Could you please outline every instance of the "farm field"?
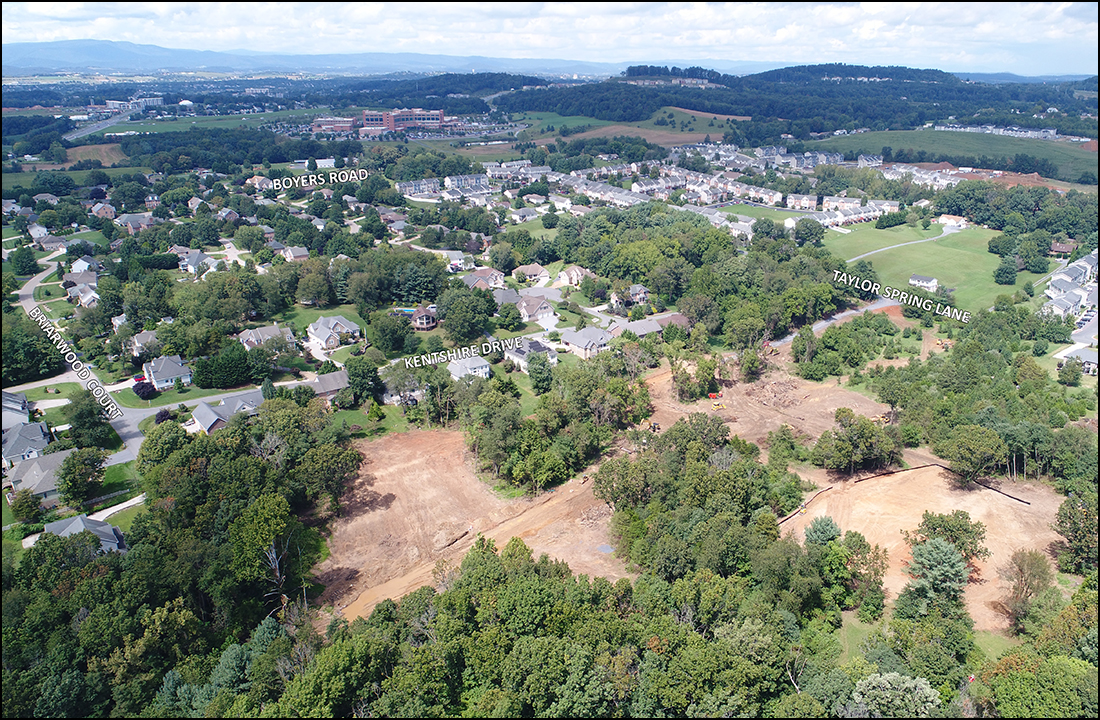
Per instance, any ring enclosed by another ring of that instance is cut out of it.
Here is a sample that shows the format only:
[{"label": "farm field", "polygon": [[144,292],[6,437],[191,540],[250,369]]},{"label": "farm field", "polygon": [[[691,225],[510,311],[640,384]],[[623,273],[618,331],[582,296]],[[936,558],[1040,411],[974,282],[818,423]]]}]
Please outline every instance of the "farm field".
[{"label": "farm field", "polygon": [[105,130],[106,134],[132,131],[143,133],[176,132],[189,130],[193,127],[204,128],[236,128],[243,127],[255,129],[261,125],[273,122],[299,121],[306,122],[325,113],[320,108],[310,110],[296,110],[276,111],[254,114],[185,118],[165,120],[147,120],[136,122],[121,122]]},{"label": "farm field", "polygon": [[977,158],[983,155],[993,157],[1009,157],[1022,153],[1054,162],[1064,177],[1076,178],[1086,171],[1097,172],[1098,154],[1081,149],[1080,143],[1059,142],[970,133],[917,130],[872,132],[842,136],[806,143],[807,149],[824,149],[847,153],[863,152],[880,154],[883,147],[891,147],[895,152],[902,149],[923,150],[931,154],[965,155]]}]

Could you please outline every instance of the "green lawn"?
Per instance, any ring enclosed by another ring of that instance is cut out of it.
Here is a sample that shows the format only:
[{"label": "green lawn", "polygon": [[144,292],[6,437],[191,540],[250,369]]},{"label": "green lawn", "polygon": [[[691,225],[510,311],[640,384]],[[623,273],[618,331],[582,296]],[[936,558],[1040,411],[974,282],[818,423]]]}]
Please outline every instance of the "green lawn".
[{"label": "green lawn", "polygon": [[[533,239],[545,238],[552,241],[556,236],[558,231],[557,228],[548,229],[542,226],[541,218],[537,218],[526,222],[514,225],[509,225],[506,232],[510,232],[514,230],[527,230]],[[556,275],[551,277],[556,279]]]},{"label": "green lawn", "polygon": [[510,339],[536,332],[541,331],[542,327],[536,322],[523,323],[516,331],[510,331],[499,328],[491,332],[494,337],[500,340]]},{"label": "green lawn", "polygon": [[855,611],[847,611],[842,613],[843,623],[839,633],[839,638],[842,648],[841,663],[845,662],[854,656],[862,654],[860,649],[862,644],[870,635],[877,625],[861,622]]},{"label": "green lawn", "polygon": [[[114,133],[130,131],[150,133],[187,131],[192,128],[225,128],[229,129],[244,128],[256,129],[262,125],[291,118],[312,118],[322,114],[317,110],[287,110],[245,115],[233,115],[156,120],[146,120],[135,122],[122,122],[105,129],[104,133]],[[103,133],[92,133],[94,137]]]},{"label": "green lawn", "polygon": [[[852,231],[846,234],[830,229],[826,231],[823,244],[834,256],[846,261],[859,255],[878,249],[908,242],[912,242],[938,236],[943,230],[942,226],[934,224],[927,230],[917,227],[902,225],[887,229],[876,229],[873,223],[864,223],[847,228]],[[873,261],[878,256],[871,256],[866,260]]]},{"label": "green lawn", "polygon": [[37,302],[55,301],[66,297],[66,290],[58,283],[54,284],[42,284],[36,287],[33,292],[33,299]]},{"label": "green lawn", "polygon": [[125,463],[113,465],[106,468],[104,476],[103,486],[98,495],[104,495],[136,487],[140,477],[135,467],[136,460]]},{"label": "green lawn", "polygon": [[[81,387],[78,383],[72,382],[65,382],[52,385],[37,387],[22,391],[29,401],[66,398],[72,393]],[[47,393],[46,389],[55,390],[61,390],[57,393]]]},{"label": "green lawn", "polygon": [[502,378],[510,378],[515,382],[521,393],[519,400],[522,415],[526,417],[534,414],[536,408],[538,403],[538,398],[533,391],[529,376],[520,371],[518,367],[511,373],[505,373],[501,364],[497,364],[493,369],[495,374]]},{"label": "green lawn", "polygon": [[1097,174],[1098,161],[1097,153],[1084,151],[1079,144],[973,133],[935,131],[928,129],[912,131],[889,131],[855,134],[806,143],[808,150],[824,149],[847,153],[867,153],[880,154],[883,147],[891,147],[895,152],[902,149],[924,150],[931,154],[940,154],[977,157],[984,155],[992,157],[1010,157],[1022,153],[1054,162],[1063,176],[1075,179],[1087,170]]},{"label": "green lawn", "polygon": [[274,319],[284,324],[293,325],[294,329],[304,334],[305,329],[319,318],[337,315],[342,315],[350,321],[362,328],[367,324],[358,314],[353,303],[325,308],[309,307],[296,305],[281,313]]},{"label": "green lawn", "polygon": [[1005,652],[1020,645],[1021,641],[1019,639],[1008,637],[999,633],[987,631],[975,631],[975,643],[984,653],[990,661],[996,660]]},{"label": "green lawn", "polygon": [[158,407],[178,404],[220,394],[256,389],[256,385],[246,385],[240,387],[224,389],[212,388],[204,389],[193,386],[185,386],[182,393],[178,393],[173,389],[161,392],[149,402],[139,399],[130,387],[112,395],[116,401],[124,407],[137,408]]},{"label": "green lawn", "polygon": [[[4,172],[2,176],[2,190],[7,191],[19,186],[30,189],[33,185],[37,172],[27,170],[19,173]],[[102,168],[102,171],[112,178],[122,174],[140,173],[145,174],[153,172],[151,167],[127,167],[125,168]],[[72,178],[78,187],[83,186],[87,175],[92,170],[82,171],[57,171]]]},{"label": "green lawn", "polygon": [[769,218],[776,222],[781,224],[788,218],[793,217],[797,219],[805,215],[805,211],[799,211],[745,204],[736,204],[720,208],[720,212],[732,215],[741,215],[759,219],[764,218]]},{"label": "green lawn", "polygon": [[974,313],[991,307],[997,295],[1012,294],[1029,282],[1035,282],[1040,276],[1025,272],[1018,273],[1016,286],[1000,286],[993,281],[993,272],[1000,263],[1000,257],[988,252],[987,243],[997,232],[980,228],[969,228],[941,240],[884,251],[865,259],[872,265],[883,284],[903,291],[909,287],[908,280],[913,273],[934,277],[944,286],[955,289],[956,307]]},{"label": "green lawn", "polygon": [[51,320],[59,320],[74,314],[76,306],[72,305],[65,299],[59,299],[53,301],[40,304],[40,306]]},{"label": "green lawn", "polygon": [[124,534],[128,532],[137,516],[148,511],[144,505],[139,505],[119,512],[119,513],[109,516],[106,521],[122,530]]},{"label": "green lawn", "polygon": [[6,526],[12,524],[16,521],[7,501],[5,499],[0,505],[2,505],[2,520],[1,525]]},{"label": "green lawn", "polygon": [[104,235],[99,230],[90,230],[74,234],[72,237],[82,239],[104,248],[109,248],[110,243]]},{"label": "green lawn", "polygon": [[[378,431],[369,437],[364,430],[351,433],[352,437],[360,438],[377,437],[387,433],[397,433],[406,432],[409,428],[409,422],[397,406],[386,405],[382,408],[386,416],[381,423]],[[341,410],[333,413],[332,422],[336,424],[346,422],[349,427],[356,425],[364,428],[369,424],[363,409],[355,410]]]}]

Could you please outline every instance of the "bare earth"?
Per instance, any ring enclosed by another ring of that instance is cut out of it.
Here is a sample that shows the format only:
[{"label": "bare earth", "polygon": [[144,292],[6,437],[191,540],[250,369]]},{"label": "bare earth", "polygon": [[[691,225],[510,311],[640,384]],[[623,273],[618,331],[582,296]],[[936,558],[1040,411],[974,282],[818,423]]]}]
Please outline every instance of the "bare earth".
[{"label": "bare earth", "polygon": [[618,559],[596,548],[612,543],[607,531],[610,508],[592,495],[591,484],[576,479],[538,498],[502,499],[473,474],[460,431],[413,431],[358,445],[368,460],[358,481],[345,497],[346,516],[337,522],[329,543],[331,555],[314,570],[318,580],[327,586],[321,602],[331,604],[348,619],[367,614],[384,598],[396,599],[432,581],[432,571],[440,558],[457,566],[480,532],[501,548],[514,536],[521,537],[537,557],[543,553],[566,562],[575,573],[617,579],[631,576]]},{"label": "bare earth", "polygon": [[805,515],[797,515],[781,526],[784,532],[793,531],[801,541],[805,528],[815,517],[830,515],[844,531],[855,530],[863,534],[869,542],[884,547],[889,554],[889,566],[884,582],[888,599],[895,599],[907,583],[906,564],[912,557],[900,531],[916,529],[925,510],[944,514],[963,509],[975,520],[985,524],[987,531],[986,545],[992,554],[988,560],[976,562],[977,571],[965,593],[966,604],[978,630],[1005,630],[1009,624],[999,605],[1008,588],[999,579],[997,568],[1005,565],[1015,551],[1021,549],[1047,549],[1061,538],[1050,528],[1062,499],[1050,489],[1041,485],[1004,483],[1001,490],[1030,502],[1030,506],[976,485],[966,491],[954,485],[952,472],[938,466],[906,471],[857,483],[848,481],[818,483],[821,487],[833,486],[809,504]]}]

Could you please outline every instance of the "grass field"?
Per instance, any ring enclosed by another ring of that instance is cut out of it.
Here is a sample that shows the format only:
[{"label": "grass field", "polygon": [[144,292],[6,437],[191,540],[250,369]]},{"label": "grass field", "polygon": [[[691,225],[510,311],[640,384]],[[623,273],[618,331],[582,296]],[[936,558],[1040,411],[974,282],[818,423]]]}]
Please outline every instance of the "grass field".
[{"label": "grass field", "polygon": [[843,621],[839,634],[839,638],[842,648],[841,663],[845,662],[854,656],[862,654],[860,649],[863,642],[867,640],[876,626],[860,621],[855,611],[847,611],[842,613]]},{"label": "grass field", "polygon": [[134,466],[136,462],[132,460],[126,463],[116,464],[106,468],[102,488],[97,494],[102,495],[108,494],[137,487],[140,476]]},{"label": "grass field", "polygon": [[1040,276],[1025,271],[1018,273],[1016,286],[997,285],[991,276],[1000,262],[1000,257],[988,252],[988,240],[995,235],[995,231],[978,228],[969,228],[941,240],[887,250],[865,259],[872,264],[882,284],[898,289],[906,289],[911,275],[918,274],[934,277],[944,286],[955,289],[954,295],[958,309],[973,313],[991,307],[997,295],[1012,294],[1027,283],[1036,281]]},{"label": "grass field", "polygon": [[[835,256],[845,261],[867,252],[908,242],[917,241],[938,236],[944,228],[939,225],[932,225],[928,230],[902,225],[887,229],[876,229],[873,222],[848,227],[852,232],[845,234],[830,229],[826,231],[823,244]],[[878,256],[871,256],[866,260],[873,261]]]},{"label": "grass field", "polygon": [[771,219],[778,223],[782,223],[788,218],[793,217],[797,219],[805,215],[805,212],[778,208],[765,207],[756,205],[744,204],[735,204],[718,209],[729,215],[740,215],[759,219],[766,218]]},{"label": "grass field", "polygon": [[2,514],[2,525],[5,526],[9,525],[15,522],[15,518],[5,498],[0,504],[2,507],[0,514]]},{"label": "grass field", "polygon": [[[4,172],[2,176],[2,188],[5,192],[18,186],[29,188],[33,185],[37,171],[25,171],[20,173]],[[116,177],[122,174],[145,173],[151,173],[153,168],[145,167],[130,167],[126,168],[105,168],[101,169],[110,177]],[[81,171],[61,171],[66,175],[72,178],[77,186],[82,186],[87,175],[91,170]]]},{"label": "grass field", "polygon": [[[193,128],[235,128],[244,127],[254,129],[271,122],[282,122],[293,119],[307,120],[324,114],[322,110],[314,109],[312,110],[295,110],[277,111],[245,115],[234,115],[157,120],[145,120],[137,122],[122,122],[108,128],[103,132],[112,133],[132,131],[146,133],[185,131]],[[96,132],[93,136],[103,134]]]},{"label": "grass field", "polygon": [[1075,179],[1087,170],[1097,174],[1098,153],[1083,150],[1078,143],[1072,143],[1016,138],[994,135],[926,130],[872,132],[842,136],[806,143],[808,149],[825,149],[848,153],[862,152],[880,154],[883,147],[891,147],[895,152],[901,149],[923,150],[931,154],[964,155],[976,158],[983,155],[994,157],[1009,157],[1021,153],[1050,160],[1057,165],[1062,176]]},{"label": "grass field", "polygon": [[34,287],[33,298],[36,302],[53,301],[64,298],[66,293],[59,282],[58,283],[44,284]]}]

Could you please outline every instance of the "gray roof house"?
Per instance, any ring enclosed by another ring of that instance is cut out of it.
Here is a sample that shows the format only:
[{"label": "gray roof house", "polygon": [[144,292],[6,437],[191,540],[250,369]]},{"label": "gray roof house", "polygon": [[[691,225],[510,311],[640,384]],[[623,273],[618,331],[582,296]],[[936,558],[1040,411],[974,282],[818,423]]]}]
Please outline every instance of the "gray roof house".
[{"label": "gray roof house", "polygon": [[226,425],[233,416],[242,413],[251,416],[257,413],[264,400],[260,390],[255,390],[241,395],[226,399],[216,406],[212,406],[204,402],[200,402],[191,415],[202,432],[208,435]]},{"label": "gray roof house", "polygon": [[312,324],[308,326],[307,333],[309,338],[319,343],[326,349],[339,347],[341,343],[340,336],[345,335],[359,336],[359,327],[341,315],[335,315],[326,317],[320,317]]},{"label": "gray roof house", "polygon": [[2,451],[2,458],[5,466],[10,467],[19,462],[40,456],[51,440],[48,426],[43,422],[36,423],[23,423],[17,424],[3,432]]},{"label": "gray roof house", "polygon": [[25,394],[21,393],[11,393],[3,390],[2,395],[2,425],[0,425],[4,431],[18,424],[27,422],[29,417],[29,407]]},{"label": "gray roof house", "polygon": [[150,362],[145,363],[143,367],[147,381],[153,384],[158,391],[172,388],[177,377],[186,385],[190,384],[192,379],[192,370],[183,363],[179,355],[172,356],[160,357]]},{"label": "gray roof house", "polygon": [[294,339],[292,331],[288,328],[279,328],[276,323],[271,326],[266,326],[244,331],[239,334],[237,338],[245,348],[249,350],[261,346],[268,341],[282,336],[286,341],[292,345],[294,344]]},{"label": "gray roof house", "polygon": [[91,519],[85,513],[77,516],[49,523],[44,526],[43,532],[52,534],[62,537],[68,537],[86,531],[93,533],[100,541],[101,548],[106,552],[126,552],[127,549],[122,531],[117,527],[103,521]]},{"label": "gray roof house", "polygon": [[558,353],[550,347],[536,340],[523,338],[519,347],[507,350],[504,354],[505,358],[510,360],[518,366],[522,372],[527,373],[528,363],[531,358],[537,354],[545,355],[549,365],[554,366],[558,364]]},{"label": "gray roof house", "polygon": [[41,500],[43,505],[48,507],[57,505],[59,501],[59,495],[56,483],[56,472],[60,467],[65,458],[74,453],[75,448],[63,451],[49,454],[29,459],[16,465],[9,474],[9,479],[14,493],[27,488]]},{"label": "gray roof house", "polygon": [[143,331],[136,334],[132,337],[132,356],[137,357],[146,350],[148,345],[157,341],[157,335],[155,330],[150,331]]},{"label": "gray roof house", "polygon": [[610,334],[596,327],[590,326],[579,331],[567,330],[561,334],[562,341],[573,353],[584,359],[588,359],[607,349],[611,338]]},{"label": "gray roof house", "polygon": [[447,368],[453,379],[457,381],[466,376],[470,375],[483,378],[488,379],[490,375],[490,365],[485,359],[479,356],[474,356],[449,362]]},{"label": "gray roof house", "polygon": [[317,396],[331,403],[336,394],[341,390],[350,386],[349,376],[347,370],[339,370],[335,372],[318,375],[309,385],[315,392]]}]

